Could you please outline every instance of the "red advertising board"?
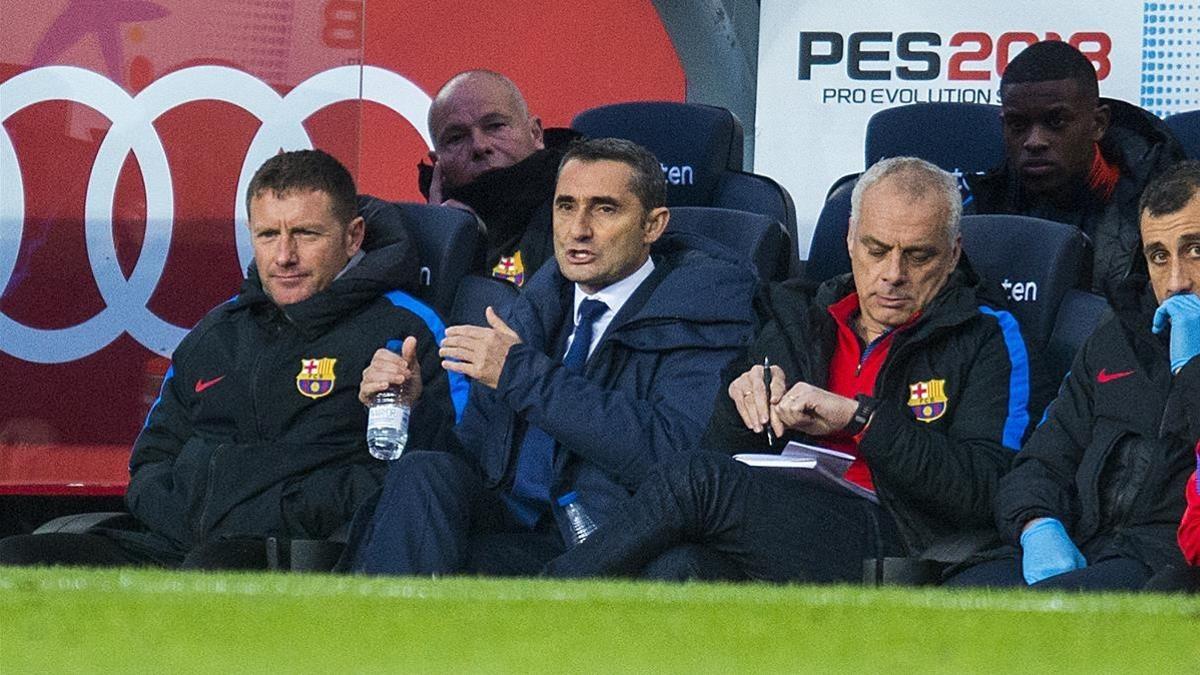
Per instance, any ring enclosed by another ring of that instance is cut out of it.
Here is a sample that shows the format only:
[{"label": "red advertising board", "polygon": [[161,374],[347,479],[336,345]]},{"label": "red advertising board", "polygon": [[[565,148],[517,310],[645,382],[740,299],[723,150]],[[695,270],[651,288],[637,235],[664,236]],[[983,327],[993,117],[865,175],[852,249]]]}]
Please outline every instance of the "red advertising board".
[{"label": "red advertising board", "polygon": [[206,311],[234,294],[250,257],[241,194],[255,167],[280,148],[321,147],[341,159],[355,174],[361,191],[396,200],[418,200],[416,165],[427,151],[424,113],[436,88],[458,70],[485,67],[510,75],[547,126],[565,126],[579,110],[619,100],[683,100],[684,72],[650,0],[610,0],[592,3],[534,3],[499,0],[444,3],[370,0],[54,0],[36,3],[0,0],[0,123],[0,373],[0,492],[118,494],[123,490],[126,458],[177,341]]}]

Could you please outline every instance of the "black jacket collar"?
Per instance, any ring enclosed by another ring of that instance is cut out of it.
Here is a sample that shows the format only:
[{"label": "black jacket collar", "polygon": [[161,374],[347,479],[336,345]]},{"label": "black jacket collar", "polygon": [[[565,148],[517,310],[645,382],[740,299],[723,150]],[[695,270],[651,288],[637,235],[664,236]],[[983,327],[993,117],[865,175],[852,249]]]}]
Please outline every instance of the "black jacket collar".
[{"label": "black jacket collar", "polygon": [[[512,166],[487,171],[468,184],[447,190],[444,197],[459,201],[471,207],[487,227],[487,247],[490,252],[512,248],[525,232],[535,212],[554,195],[558,166],[570,142],[582,136],[571,129],[547,129],[545,133],[546,147]],[[422,193],[427,196],[433,168],[422,163],[420,181]]]},{"label": "black jacket collar", "polygon": [[408,268],[399,249],[404,244],[388,243],[366,253],[359,263],[334,280],[327,288],[300,302],[284,306],[277,306],[263,289],[255,262],[249,265],[238,296],[234,302],[234,310],[246,309],[252,311],[265,323],[287,322],[294,325],[308,340],[322,333],[352,311],[388,292],[404,286]]}]

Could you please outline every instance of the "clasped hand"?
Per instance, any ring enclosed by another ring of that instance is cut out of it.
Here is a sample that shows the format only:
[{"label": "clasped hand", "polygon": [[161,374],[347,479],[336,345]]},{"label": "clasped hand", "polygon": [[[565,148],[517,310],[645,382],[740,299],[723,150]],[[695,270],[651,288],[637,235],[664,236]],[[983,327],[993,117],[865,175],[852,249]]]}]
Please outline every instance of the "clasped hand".
[{"label": "clasped hand", "polygon": [[858,406],[856,401],[800,381],[788,389],[784,372],[777,366],[771,366],[771,390],[768,394],[764,381],[762,366],[756,365],[730,383],[728,392],[745,426],[756,433],[761,433],[766,425],[770,425],[776,437],[781,437],[786,430],[794,430],[812,436],[823,436],[841,430],[849,424]]},{"label": "clasped hand", "polygon": [[413,406],[420,397],[423,387],[420,364],[416,354],[417,341],[415,337],[409,336],[403,342],[399,354],[389,349],[377,349],[369,365],[363,372],[358,395],[359,400],[365,405],[369,404],[374,395],[394,386],[403,388],[403,399]]}]

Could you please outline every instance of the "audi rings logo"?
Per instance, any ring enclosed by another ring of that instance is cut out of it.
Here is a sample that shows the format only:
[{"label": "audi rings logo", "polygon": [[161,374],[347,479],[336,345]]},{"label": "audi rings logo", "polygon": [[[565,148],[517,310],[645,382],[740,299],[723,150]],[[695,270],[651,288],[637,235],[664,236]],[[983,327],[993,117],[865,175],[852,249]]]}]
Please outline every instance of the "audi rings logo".
[{"label": "audi rings logo", "polygon": [[[243,195],[256,168],[280,149],[312,148],[312,142],[302,122],[327,105],[348,100],[369,100],[402,115],[431,146],[424,124],[431,97],[410,81],[385,69],[368,66],[341,66],[317,73],[283,96],[259,79],[240,70],[219,66],[190,67],[164,76],[133,96],[101,74],[73,66],[52,66],[29,70],[0,84],[0,124],[25,107],[52,100],[66,100],[90,107],[111,120],[111,126],[101,143],[86,188],[84,219],[88,262],[106,308],[89,319],[67,328],[45,329],[29,327],[0,312],[0,350],[34,363],[63,363],[98,352],[126,331],[145,347],[166,357],[188,331],[157,316],[147,306],[162,276],[172,235],[174,208],[171,174],[165,150],[152,122],[176,106],[196,101],[217,100],[241,107],[262,122],[243,160],[236,194]],[[128,279],[118,265],[113,232],[113,207],[118,178],[123,163],[131,151],[139,163],[146,200],[146,229],[141,252]],[[25,216],[23,179],[14,144],[0,125],[0,290],[6,288],[16,267]],[[244,202],[236,198],[234,226],[239,259],[244,269],[253,258]]]}]

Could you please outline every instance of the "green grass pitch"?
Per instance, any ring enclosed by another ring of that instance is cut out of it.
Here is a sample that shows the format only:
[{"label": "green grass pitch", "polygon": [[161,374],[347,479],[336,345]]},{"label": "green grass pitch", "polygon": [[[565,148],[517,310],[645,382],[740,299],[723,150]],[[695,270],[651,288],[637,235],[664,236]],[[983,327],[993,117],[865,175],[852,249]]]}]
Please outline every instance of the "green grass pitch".
[{"label": "green grass pitch", "polygon": [[0,673],[127,672],[558,672],[965,672],[1196,673],[1200,666],[1200,599],[1162,596],[1052,594],[1025,592],[955,592],[932,589],[879,590],[845,587],[587,582],[459,578],[431,580],[268,574],[206,574],[156,571],[0,568]]}]

